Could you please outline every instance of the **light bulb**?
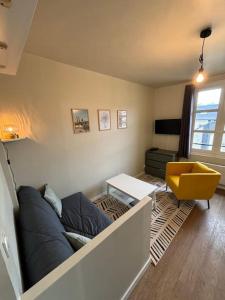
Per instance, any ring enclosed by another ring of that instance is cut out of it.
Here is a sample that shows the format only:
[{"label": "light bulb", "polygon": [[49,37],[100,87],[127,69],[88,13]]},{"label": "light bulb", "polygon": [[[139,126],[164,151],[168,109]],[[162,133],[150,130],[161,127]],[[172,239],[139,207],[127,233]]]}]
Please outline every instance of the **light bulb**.
[{"label": "light bulb", "polygon": [[207,73],[205,72],[203,67],[201,66],[198,72],[194,77],[193,80],[194,78],[194,82],[195,84],[199,84],[201,83],[207,79]]},{"label": "light bulb", "polygon": [[9,128],[5,128],[6,133],[7,131],[11,133],[14,131],[13,127],[7,127]]},{"label": "light bulb", "polygon": [[199,72],[196,78],[196,82],[199,83],[203,82],[205,79],[204,74],[201,72]]},{"label": "light bulb", "polygon": [[17,132],[17,128],[13,125],[7,125],[4,127],[4,131],[10,133]]},{"label": "light bulb", "polygon": [[19,137],[18,133],[17,135],[18,129],[16,126],[12,125],[6,125],[5,127],[4,125],[3,131],[5,140],[6,139],[14,139]]}]

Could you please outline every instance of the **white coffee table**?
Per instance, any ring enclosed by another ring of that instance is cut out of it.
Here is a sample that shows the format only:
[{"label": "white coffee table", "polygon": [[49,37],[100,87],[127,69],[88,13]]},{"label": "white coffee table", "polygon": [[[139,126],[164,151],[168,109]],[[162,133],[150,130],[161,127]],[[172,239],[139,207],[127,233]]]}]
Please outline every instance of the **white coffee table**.
[{"label": "white coffee table", "polygon": [[107,195],[109,195],[110,191],[110,187],[112,187],[139,201],[143,199],[145,197],[151,195],[153,202],[153,209],[155,209],[156,201],[156,197],[155,193],[158,188],[158,186],[148,183],[125,174],[120,174],[118,175],[107,180],[106,179],[107,187]]}]

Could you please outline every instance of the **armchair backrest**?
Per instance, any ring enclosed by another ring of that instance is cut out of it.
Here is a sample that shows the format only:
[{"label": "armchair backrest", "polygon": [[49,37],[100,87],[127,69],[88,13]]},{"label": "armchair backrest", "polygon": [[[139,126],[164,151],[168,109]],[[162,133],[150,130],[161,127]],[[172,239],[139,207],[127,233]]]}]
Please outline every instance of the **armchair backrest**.
[{"label": "armchair backrest", "polygon": [[192,169],[192,173],[217,173],[216,171],[199,162],[195,162],[193,167]]}]

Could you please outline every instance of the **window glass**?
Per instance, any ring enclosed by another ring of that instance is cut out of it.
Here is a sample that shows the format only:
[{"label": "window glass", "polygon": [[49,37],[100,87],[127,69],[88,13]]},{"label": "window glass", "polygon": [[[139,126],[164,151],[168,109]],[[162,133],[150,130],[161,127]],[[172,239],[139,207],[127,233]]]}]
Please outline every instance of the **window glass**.
[{"label": "window glass", "polygon": [[209,112],[205,111],[207,112],[202,112],[196,113],[195,123],[194,130],[199,130],[214,131],[215,129],[217,116],[217,112]]},{"label": "window glass", "polygon": [[218,109],[220,100],[221,90],[222,89],[214,89],[210,90],[207,90],[198,92],[197,103],[197,110],[209,110]]},{"label": "window glass", "polygon": [[192,148],[196,149],[207,150],[212,150],[213,143],[214,137],[214,133],[200,132],[194,132],[193,139]]}]

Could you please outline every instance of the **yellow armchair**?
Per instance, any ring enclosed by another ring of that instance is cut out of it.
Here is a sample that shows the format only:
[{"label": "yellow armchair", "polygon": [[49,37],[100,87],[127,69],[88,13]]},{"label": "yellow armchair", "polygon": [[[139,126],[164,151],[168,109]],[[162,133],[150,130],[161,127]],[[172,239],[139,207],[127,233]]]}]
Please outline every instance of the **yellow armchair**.
[{"label": "yellow armchair", "polygon": [[175,195],[178,201],[178,208],[180,204],[180,200],[208,200],[208,208],[210,208],[209,201],[212,197],[220,180],[221,174],[214,170],[199,162],[168,162],[166,169],[166,184],[170,187],[172,191]]}]

